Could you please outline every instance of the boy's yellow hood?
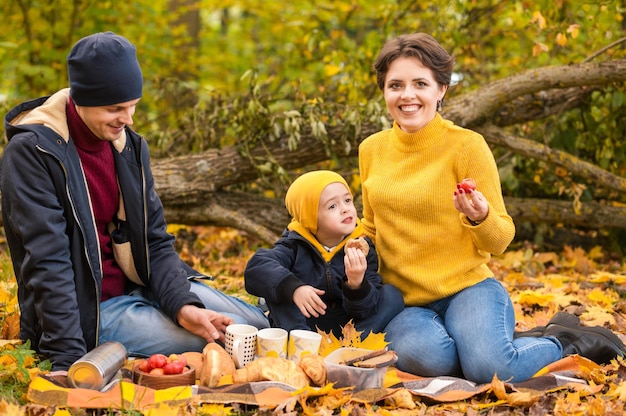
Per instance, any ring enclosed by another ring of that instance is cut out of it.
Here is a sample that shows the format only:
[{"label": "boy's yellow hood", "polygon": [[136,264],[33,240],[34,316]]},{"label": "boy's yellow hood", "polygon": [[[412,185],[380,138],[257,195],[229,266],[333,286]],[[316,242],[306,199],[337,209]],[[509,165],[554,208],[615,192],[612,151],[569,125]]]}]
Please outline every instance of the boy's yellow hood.
[{"label": "boy's yellow hood", "polygon": [[291,185],[288,190],[285,199],[286,207],[293,220],[299,223],[313,235],[317,233],[318,214],[319,202],[321,194],[327,185],[337,182],[344,184],[348,190],[350,189],[344,178],[340,175],[334,172],[326,170],[319,170],[306,173],[297,178]]},{"label": "boy's yellow hood", "polygon": [[[322,255],[329,262],[336,252],[342,248],[346,240],[343,241],[329,253],[319,242],[315,236],[317,231],[319,200],[323,191],[329,184],[337,182],[344,184],[348,190],[350,189],[344,178],[340,175],[332,171],[324,170],[319,170],[306,173],[297,178],[291,185],[288,190],[285,199],[286,206],[289,213],[293,218],[287,229],[295,231],[314,245]],[[359,236],[363,234],[363,230],[358,219],[355,230],[350,236]]]}]

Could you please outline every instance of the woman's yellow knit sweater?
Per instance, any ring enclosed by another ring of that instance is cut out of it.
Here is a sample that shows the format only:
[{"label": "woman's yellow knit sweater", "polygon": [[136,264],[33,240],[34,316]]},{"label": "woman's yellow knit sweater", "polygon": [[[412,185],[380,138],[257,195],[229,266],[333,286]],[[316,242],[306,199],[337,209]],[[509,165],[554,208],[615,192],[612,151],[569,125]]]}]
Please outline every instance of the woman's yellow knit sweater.
[{"label": "woman's yellow knit sweater", "polygon": [[[492,153],[482,136],[472,131],[459,127],[444,119],[437,113],[434,119],[417,133],[404,133],[394,122],[393,128],[374,134],[360,144],[359,159],[363,198],[363,225],[365,232],[375,243],[380,262],[380,272],[385,282],[393,284],[402,291],[407,306],[424,305],[456,293],[493,275],[487,265],[492,254],[502,254],[514,237],[515,227],[504,206],[497,167]],[[477,226],[472,226],[465,215],[454,209],[453,198],[456,184],[465,178],[473,178],[489,203],[488,217]]]}]

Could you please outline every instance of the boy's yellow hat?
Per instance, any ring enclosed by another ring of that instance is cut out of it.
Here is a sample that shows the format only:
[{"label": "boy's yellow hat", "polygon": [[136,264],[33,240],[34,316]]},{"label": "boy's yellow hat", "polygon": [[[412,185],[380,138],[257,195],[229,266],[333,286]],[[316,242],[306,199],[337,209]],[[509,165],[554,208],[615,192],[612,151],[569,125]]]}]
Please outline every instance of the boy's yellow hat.
[{"label": "boy's yellow hat", "polygon": [[347,183],[343,177],[335,172],[326,170],[310,171],[302,175],[293,182],[287,191],[285,199],[286,207],[293,220],[299,222],[304,228],[308,230],[314,235],[317,233],[318,211],[320,197],[325,187],[332,183],[338,182],[344,184],[349,191],[350,189]]}]

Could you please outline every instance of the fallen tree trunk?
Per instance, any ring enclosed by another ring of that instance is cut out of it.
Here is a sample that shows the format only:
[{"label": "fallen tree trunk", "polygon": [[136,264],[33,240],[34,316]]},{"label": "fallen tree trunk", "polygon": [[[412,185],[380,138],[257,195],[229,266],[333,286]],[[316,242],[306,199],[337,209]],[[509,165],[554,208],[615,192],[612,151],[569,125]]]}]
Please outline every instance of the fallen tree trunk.
[{"label": "fallen tree trunk", "polygon": [[[249,192],[233,191],[236,187],[254,182],[262,176],[258,164],[270,160],[284,171],[295,170],[331,159],[356,158],[359,142],[382,128],[382,124],[370,115],[365,115],[352,127],[342,123],[342,109],[336,109],[336,113],[324,127],[326,135],[322,137],[305,122],[301,124],[296,148],[290,147],[287,133],[274,140],[257,139],[253,144],[246,143],[245,157],[240,150],[240,144],[184,156],[153,160],[152,167],[157,190],[163,202],[168,222],[195,225],[216,225],[241,229],[269,243],[274,242],[289,220],[282,199],[271,199]],[[444,116],[459,125],[474,129],[482,134],[490,145],[504,148],[521,155],[561,166],[571,173],[592,182],[596,186],[621,193],[626,193],[626,180],[563,151],[550,148],[544,144],[512,135],[503,127],[509,124],[528,120],[530,116],[542,117],[575,107],[585,101],[589,91],[599,85],[626,81],[626,59],[596,64],[590,63],[538,69],[500,80],[464,95],[452,98],[446,105]],[[508,211],[516,222],[545,223],[590,228],[626,228],[626,209],[606,203],[594,202],[580,204],[575,207],[571,201],[506,198]],[[518,103],[520,113],[512,114],[514,101]]]}]

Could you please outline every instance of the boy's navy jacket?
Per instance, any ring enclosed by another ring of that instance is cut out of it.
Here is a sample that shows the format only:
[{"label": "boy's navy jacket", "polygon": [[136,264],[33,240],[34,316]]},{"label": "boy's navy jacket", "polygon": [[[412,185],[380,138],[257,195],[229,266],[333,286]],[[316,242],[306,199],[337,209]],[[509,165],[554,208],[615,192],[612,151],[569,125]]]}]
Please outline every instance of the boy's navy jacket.
[{"label": "boy's navy jacket", "polygon": [[[369,238],[365,238],[370,247],[367,257],[368,264],[361,289],[351,290],[343,283],[346,279],[344,260],[344,247],[347,240],[361,236],[362,229],[358,228],[353,234],[344,239],[335,249],[335,253],[329,262],[325,261],[320,252],[305,238],[295,231],[285,230],[273,248],[260,248],[248,262],[244,274],[246,290],[251,294],[264,298],[269,308],[272,326],[282,327],[287,330],[298,329],[312,329],[316,327],[327,332],[339,330],[351,319],[361,319],[371,316],[377,312],[377,306],[382,295],[382,278],[378,273],[378,259],[374,246]],[[303,285],[310,285],[326,292],[321,297],[328,307],[327,314],[307,321],[292,300],[295,289]]]}]

